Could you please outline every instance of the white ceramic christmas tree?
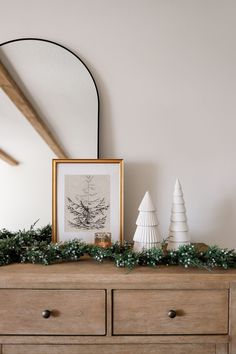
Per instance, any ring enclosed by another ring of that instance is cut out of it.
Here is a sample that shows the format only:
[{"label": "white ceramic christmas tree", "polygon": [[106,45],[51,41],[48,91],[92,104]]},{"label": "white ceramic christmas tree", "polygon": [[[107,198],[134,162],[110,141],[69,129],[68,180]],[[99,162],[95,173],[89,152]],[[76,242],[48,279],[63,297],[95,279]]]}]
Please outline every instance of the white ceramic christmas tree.
[{"label": "white ceramic christmas tree", "polygon": [[179,246],[189,244],[190,242],[190,237],[188,231],[189,231],[187,221],[185,203],[183,196],[183,191],[179,179],[177,179],[175,185],[171,214],[171,221],[169,229],[169,233],[168,248],[177,250]]},{"label": "white ceramic christmas tree", "polygon": [[156,215],[156,211],[154,206],[149,192],[147,191],[139,207],[139,214],[136,223],[137,227],[133,238],[134,242],[134,251],[140,251],[143,249],[149,249],[155,247],[159,247],[161,239],[159,228],[159,223]]}]

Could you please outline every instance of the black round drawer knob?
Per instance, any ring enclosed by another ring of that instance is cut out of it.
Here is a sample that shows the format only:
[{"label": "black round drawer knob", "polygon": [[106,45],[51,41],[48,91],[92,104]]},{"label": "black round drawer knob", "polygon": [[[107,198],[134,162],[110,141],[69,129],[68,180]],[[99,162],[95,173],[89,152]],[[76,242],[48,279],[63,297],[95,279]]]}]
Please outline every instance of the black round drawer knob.
[{"label": "black round drawer knob", "polygon": [[176,316],[176,311],[174,310],[169,310],[168,315],[169,318],[175,318]]},{"label": "black round drawer knob", "polygon": [[42,317],[46,319],[50,317],[51,313],[51,311],[49,310],[46,310],[42,311]]}]

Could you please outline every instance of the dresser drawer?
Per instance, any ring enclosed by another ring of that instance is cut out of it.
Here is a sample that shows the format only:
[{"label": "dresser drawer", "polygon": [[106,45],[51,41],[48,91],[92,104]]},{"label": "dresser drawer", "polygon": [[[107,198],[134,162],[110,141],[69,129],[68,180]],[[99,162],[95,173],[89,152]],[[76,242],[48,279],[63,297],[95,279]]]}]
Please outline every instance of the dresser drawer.
[{"label": "dresser drawer", "polygon": [[104,344],[99,345],[4,345],[2,350],[2,354],[94,354],[98,353],[103,354],[206,354],[227,353],[222,351],[216,351],[216,346],[213,344],[156,344],[158,345],[148,344],[143,345],[141,344],[136,345],[130,344],[126,344],[120,345],[116,344],[110,345]]},{"label": "dresser drawer", "polygon": [[[175,334],[226,334],[228,331],[228,290],[113,290],[113,335],[142,335]],[[168,316],[174,316],[176,312],[176,317],[171,318]]]},{"label": "dresser drawer", "polygon": [[[105,335],[105,290],[32,290],[0,289],[0,334],[12,334],[57,335]],[[51,312],[44,312],[44,316],[49,318],[44,318],[42,314],[46,309]]]}]

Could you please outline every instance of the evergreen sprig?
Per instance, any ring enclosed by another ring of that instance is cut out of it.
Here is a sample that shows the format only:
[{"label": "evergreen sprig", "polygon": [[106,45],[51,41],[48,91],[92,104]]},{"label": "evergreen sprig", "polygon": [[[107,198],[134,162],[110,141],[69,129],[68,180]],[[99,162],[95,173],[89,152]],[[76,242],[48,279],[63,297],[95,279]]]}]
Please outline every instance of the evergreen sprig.
[{"label": "evergreen sprig", "polygon": [[216,246],[208,247],[206,251],[201,251],[193,244],[182,246],[177,250],[171,250],[167,251],[160,248],[154,248],[137,253],[133,251],[131,244],[125,243],[122,245],[116,243],[107,248],[102,248],[95,245],[89,245],[79,240],[74,240],[61,243],[51,243],[51,225],[40,228],[36,228],[34,224],[29,230],[20,230],[17,232],[11,232],[5,229],[0,230],[0,266],[15,263],[37,263],[47,265],[55,263],[74,261],[78,261],[85,253],[98,262],[102,262],[106,260],[112,261],[116,266],[131,269],[138,266],[144,266],[157,267],[161,265],[177,265],[187,267],[197,267],[211,269],[218,267],[223,269],[236,268],[236,250],[222,249]]}]

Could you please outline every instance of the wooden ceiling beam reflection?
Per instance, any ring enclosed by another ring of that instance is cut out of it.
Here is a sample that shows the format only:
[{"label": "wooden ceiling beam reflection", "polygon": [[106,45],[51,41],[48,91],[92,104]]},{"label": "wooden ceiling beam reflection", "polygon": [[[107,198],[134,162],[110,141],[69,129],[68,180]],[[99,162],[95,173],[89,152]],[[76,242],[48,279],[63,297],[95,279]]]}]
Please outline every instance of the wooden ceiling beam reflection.
[{"label": "wooden ceiling beam reflection", "polygon": [[15,166],[19,164],[20,163],[4,151],[1,148],[0,150],[0,159],[4,160],[4,161],[13,166]]},{"label": "wooden ceiling beam reflection", "polygon": [[57,140],[50,131],[49,129],[36,111],[12,77],[0,60],[0,86],[14,104],[31,124],[33,127],[44,140],[50,148],[56,155],[59,158],[67,158],[67,156],[63,149]]}]

